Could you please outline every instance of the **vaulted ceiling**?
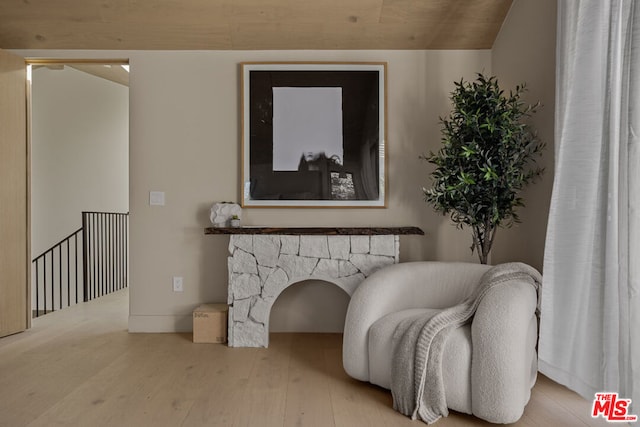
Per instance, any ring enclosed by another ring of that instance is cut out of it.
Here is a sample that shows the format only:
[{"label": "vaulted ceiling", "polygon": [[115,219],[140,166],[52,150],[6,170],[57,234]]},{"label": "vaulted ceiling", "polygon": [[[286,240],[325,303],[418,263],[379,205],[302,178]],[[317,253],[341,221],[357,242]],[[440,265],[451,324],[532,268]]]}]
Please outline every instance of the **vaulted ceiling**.
[{"label": "vaulted ceiling", "polygon": [[0,0],[0,48],[9,49],[218,50],[309,49],[490,49],[513,0]]}]

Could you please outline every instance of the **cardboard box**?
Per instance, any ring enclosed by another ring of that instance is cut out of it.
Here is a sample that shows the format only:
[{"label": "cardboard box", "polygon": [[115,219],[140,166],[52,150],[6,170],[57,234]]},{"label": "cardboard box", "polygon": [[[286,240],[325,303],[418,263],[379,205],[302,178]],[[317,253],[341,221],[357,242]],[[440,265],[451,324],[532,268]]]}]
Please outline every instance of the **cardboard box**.
[{"label": "cardboard box", "polygon": [[204,304],[193,310],[193,343],[225,343],[227,340],[227,326],[228,308],[227,304]]}]

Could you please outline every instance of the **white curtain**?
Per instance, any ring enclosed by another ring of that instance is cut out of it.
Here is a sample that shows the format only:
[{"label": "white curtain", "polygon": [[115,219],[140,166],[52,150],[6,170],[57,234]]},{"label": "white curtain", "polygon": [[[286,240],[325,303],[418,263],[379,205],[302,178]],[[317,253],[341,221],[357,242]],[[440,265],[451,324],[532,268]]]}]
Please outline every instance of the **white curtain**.
[{"label": "white curtain", "polygon": [[557,74],[555,139],[555,176],[545,251],[539,354],[539,371],[592,401],[596,392],[618,392],[620,397],[632,399],[635,413],[640,413],[640,250],[639,208],[640,188],[640,159],[638,149],[640,126],[640,8],[634,0],[560,0],[558,5]]}]

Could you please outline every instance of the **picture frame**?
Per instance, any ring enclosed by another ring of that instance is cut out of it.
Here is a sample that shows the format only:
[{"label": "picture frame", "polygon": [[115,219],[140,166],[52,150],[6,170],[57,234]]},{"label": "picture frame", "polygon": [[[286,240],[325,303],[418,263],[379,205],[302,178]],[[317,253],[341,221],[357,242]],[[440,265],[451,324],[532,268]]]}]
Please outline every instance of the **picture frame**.
[{"label": "picture frame", "polygon": [[241,163],[241,207],[385,208],[387,204],[386,79],[386,62],[245,62],[241,64],[242,134]]}]

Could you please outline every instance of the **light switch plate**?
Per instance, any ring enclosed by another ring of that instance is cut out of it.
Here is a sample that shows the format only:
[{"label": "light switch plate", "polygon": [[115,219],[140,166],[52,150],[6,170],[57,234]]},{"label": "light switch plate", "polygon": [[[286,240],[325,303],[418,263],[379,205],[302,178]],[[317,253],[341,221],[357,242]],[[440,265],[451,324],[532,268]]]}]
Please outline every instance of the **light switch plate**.
[{"label": "light switch plate", "polygon": [[164,206],[165,204],[165,193],[161,191],[150,191],[149,194],[149,204],[152,206]]}]

